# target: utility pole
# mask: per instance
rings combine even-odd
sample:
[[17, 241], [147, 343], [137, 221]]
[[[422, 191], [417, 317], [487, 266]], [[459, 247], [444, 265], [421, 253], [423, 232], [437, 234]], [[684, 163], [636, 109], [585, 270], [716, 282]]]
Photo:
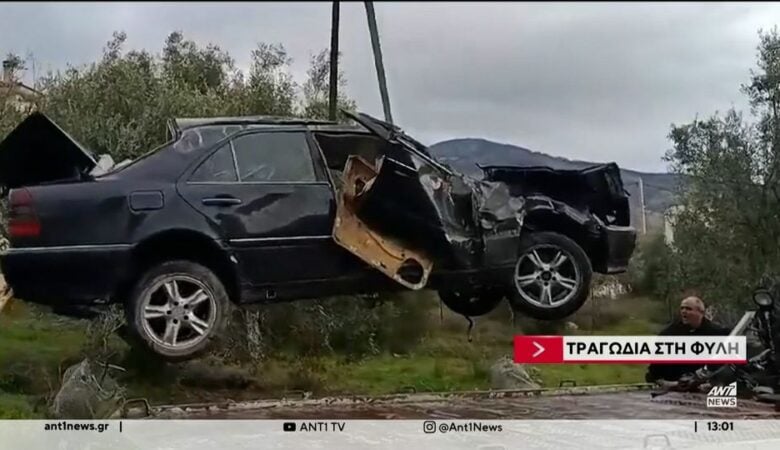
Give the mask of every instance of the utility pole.
[[32, 65], [31, 70], [32, 68], [32, 83], [31, 85], [34, 90], [36, 87], [36, 69], [34, 56], [32, 52], [28, 49], [25, 56], [25, 60], [31, 63]]
[[393, 122], [387, 88], [384, 68], [376, 21], [375, 13], [372, 1], [365, 1], [365, 5], [371, 39], [377, 74], [384, 113], [385, 121], [392, 124]]
[[332, 7], [331, 45], [330, 46], [330, 75], [329, 98], [329, 120], [335, 121], [336, 117], [338, 93], [338, 64], [339, 42], [339, 26], [340, 6], [338, 0], [334, 0]]
[[638, 181], [639, 186], [641, 206], [642, 218], [642, 226], [643, 234], [647, 234], [646, 214], [645, 203], [645, 199], [643, 185], [643, 180], [641, 176]]

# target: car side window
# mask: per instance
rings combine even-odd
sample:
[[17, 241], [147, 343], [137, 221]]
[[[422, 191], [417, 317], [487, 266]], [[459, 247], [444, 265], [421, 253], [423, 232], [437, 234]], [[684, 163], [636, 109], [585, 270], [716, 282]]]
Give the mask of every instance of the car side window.
[[233, 144], [241, 182], [313, 182], [317, 181], [311, 155], [305, 133], [301, 132], [269, 132], [241, 136], [234, 139]]
[[227, 143], [214, 153], [196, 169], [190, 181], [197, 182], [234, 182], [238, 181], [235, 168], [233, 157], [229, 143]]

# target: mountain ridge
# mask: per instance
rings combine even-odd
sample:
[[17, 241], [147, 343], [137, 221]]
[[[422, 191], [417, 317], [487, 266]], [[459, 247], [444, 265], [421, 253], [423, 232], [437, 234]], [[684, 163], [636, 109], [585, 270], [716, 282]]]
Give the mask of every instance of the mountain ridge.
[[[455, 138], [438, 142], [430, 146], [431, 148], [444, 147], [449, 147], [453, 145], [458, 145], [463, 142], [473, 141], [482, 143], [486, 145], [491, 145], [511, 148], [520, 150], [527, 153], [557, 160], [576, 165], [584, 165], [605, 164], [609, 162], [598, 162], [575, 159], [571, 159], [561, 156], [557, 156], [542, 152], [533, 150], [520, 146], [503, 142], [493, 141], [483, 138]], [[652, 176], [655, 175], [675, 175], [669, 172], [659, 172], [645, 171], [621, 166], [621, 170], [628, 172]]]

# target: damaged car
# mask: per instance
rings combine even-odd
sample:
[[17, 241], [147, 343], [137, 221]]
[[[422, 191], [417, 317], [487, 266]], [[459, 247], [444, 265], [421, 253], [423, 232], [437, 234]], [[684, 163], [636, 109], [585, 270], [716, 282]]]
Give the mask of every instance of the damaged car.
[[616, 164], [605, 164], [578, 171], [553, 170], [545, 167], [482, 166], [483, 178], [468, 177], [441, 163], [421, 144], [398, 127], [365, 114], [346, 113], [355, 123], [264, 117], [187, 118], [169, 120], [169, 141], [135, 160], [108, 168], [44, 114], [32, 113], [0, 143], [0, 184], [7, 190], [9, 247], [0, 258], [1, 269], [17, 298], [50, 306], [61, 315], [87, 314], [113, 302], [124, 305], [131, 338], [159, 357], [173, 361], [197, 357], [224, 328], [231, 307], [348, 294], [369, 294], [397, 290], [434, 290], [451, 310], [469, 317], [487, 314], [506, 298], [517, 311], [542, 320], [562, 319], [577, 311], [588, 297], [593, 272], [611, 274], [625, 271], [635, 247], [635, 229], [631, 226], [628, 198]]

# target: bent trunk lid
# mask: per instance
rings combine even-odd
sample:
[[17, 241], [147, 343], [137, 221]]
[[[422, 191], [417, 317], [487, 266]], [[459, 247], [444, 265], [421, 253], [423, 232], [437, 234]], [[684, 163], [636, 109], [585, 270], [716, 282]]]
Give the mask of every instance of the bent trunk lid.
[[90, 153], [51, 119], [41, 112], [34, 112], [24, 119], [0, 144], [0, 185], [9, 189], [69, 179], [81, 179], [98, 164]]

